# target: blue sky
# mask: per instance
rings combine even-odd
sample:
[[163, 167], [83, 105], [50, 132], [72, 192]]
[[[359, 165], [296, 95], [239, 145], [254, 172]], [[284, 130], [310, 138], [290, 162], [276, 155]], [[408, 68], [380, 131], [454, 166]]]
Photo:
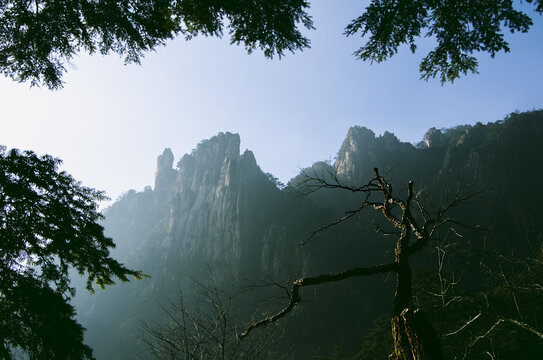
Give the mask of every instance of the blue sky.
[[347, 23], [361, 13], [367, 2], [354, 0], [315, 0], [310, 11], [317, 29], [308, 33], [313, 47], [281, 59], [267, 60], [259, 51], [249, 56], [242, 47], [230, 46], [228, 39], [200, 37], [187, 42], [179, 38], [147, 55], [141, 65], [125, 65], [117, 56], [81, 55], [74, 59], [74, 67], [65, 75], [65, 89], [54, 92], [0, 78], [0, 143], [12, 148], [31, 149], [41, 154], [48, 153], [64, 160], [64, 168], [88, 186], [103, 190], [114, 199], [129, 188], [139, 190], [153, 182], [157, 157], [165, 147], [171, 147], [177, 159], [194, 148], [198, 142], [223, 131], [240, 133], [242, 151], [247, 148], [253, 151], [262, 170], [272, 173], [284, 182], [315, 161], [334, 158], [349, 128], [354, 125], [365, 126], [380, 134], [387, 129], [405, 142], [418, 142], [429, 127], [448, 127], [468, 123], [495, 121], [516, 110], [524, 111], [543, 107], [543, 45], [543, 18], [528, 8], [527, 13], [534, 15], [535, 25], [529, 33], [508, 35], [512, 52], [498, 54], [495, 59], [481, 54], [479, 73], [442, 86], [437, 79], [426, 82], [419, 80], [418, 64], [432, 44], [430, 39], [422, 39], [414, 56], [405, 48], [387, 62], [372, 65], [356, 60], [352, 55], [363, 39], [355, 37], [345, 38], [342, 34]]

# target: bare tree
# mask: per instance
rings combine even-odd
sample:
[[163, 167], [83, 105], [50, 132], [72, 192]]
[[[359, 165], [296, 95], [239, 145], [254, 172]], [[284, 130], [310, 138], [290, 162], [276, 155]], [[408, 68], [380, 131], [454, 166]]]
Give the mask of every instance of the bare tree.
[[196, 296], [195, 306], [188, 305], [183, 293], [180, 293], [178, 302], [162, 308], [167, 316], [168, 321], [164, 324], [155, 322], [151, 323], [145, 322], [141, 324], [144, 334], [143, 340], [147, 345], [150, 353], [155, 359], [188, 360], [203, 360], [207, 359], [228, 360], [259, 359], [273, 338], [272, 330], [258, 334], [242, 340], [238, 335], [239, 331], [238, 325], [243, 323], [239, 318], [235, 310], [234, 300], [235, 296], [219, 288], [212, 277], [206, 284], [196, 283], [199, 290]]
[[394, 194], [391, 184], [374, 168], [375, 177], [363, 186], [355, 187], [344, 184], [333, 171], [317, 174], [315, 170], [310, 174], [305, 174], [303, 184], [309, 193], [323, 188], [330, 189], [339, 189], [363, 194], [363, 199], [359, 207], [346, 213], [339, 219], [314, 231], [301, 245], [305, 245], [309, 241], [322, 232], [358, 214], [367, 208], [380, 212], [388, 224], [392, 225], [392, 231], [387, 231], [379, 226], [376, 230], [395, 237], [394, 259], [389, 263], [349, 269], [338, 273], [324, 274], [313, 277], [304, 277], [293, 281], [290, 289], [288, 304], [275, 314], [256, 322], [251, 323], [241, 335], [242, 338], [248, 336], [253, 330], [277, 321], [292, 311], [301, 300], [300, 288], [338, 281], [350, 278], [393, 272], [396, 276], [396, 289], [394, 297], [391, 323], [394, 345], [390, 359], [410, 359], [417, 360], [430, 359], [434, 360], [443, 358], [440, 342], [434, 330], [421, 311], [412, 306], [412, 292], [413, 284], [410, 258], [425, 247], [431, 240], [437, 238], [437, 229], [444, 225], [465, 225], [446, 216], [450, 210], [477, 194], [463, 196], [463, 187], [459, 186], [455, 194], [434, 214], [430, 214], [423, 205], [419, 194], [415, 194], [412, 180], [407, 183], [407, 196], [403, 199]]
[[543, 332], [541, 328], [541, 297], [543, 290], [541, 279], [543, 272], [543, 248], [541, 244], [534, 251], [535, 257], [525, 257], [514, 254], [508, 256], [498, 253], [484, 253], [478, 264], [484, 268], [484, 280], [488, 287], [485, 291], [475, 294], [463, 291], [455, 293], [456, 281], [444, 280], [450, 285], [438, 291], [437, 297], [441, 294], [450, 300], [443, 303], [443, 311], [454, 314], [442, 330], [442, 338], [445, 346], [456, 349], [455, 354], [463, 359], [479, 356], [494, 358], [508, 358], [507, 354], [513, 353], [517, 359], [532, 358], [539, 358], [543, 352]]

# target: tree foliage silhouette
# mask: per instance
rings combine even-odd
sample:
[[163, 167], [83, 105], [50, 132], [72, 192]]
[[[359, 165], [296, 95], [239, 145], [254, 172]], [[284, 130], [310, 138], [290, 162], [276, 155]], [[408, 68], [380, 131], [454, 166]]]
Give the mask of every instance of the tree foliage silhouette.
[[30, 151], [21, 152], [16, 149], [7, 151], [5, 147], [0, 147], [0, 325], [0, 358], [13, 359], [15, 352], [22, 351], [32, 359], [92, 359], [92, 350], [83, 343], [83, 328], [74, 320], [75, 310], [68, 302], [75, 291], [70, 285], [69, 269], [74, 268], [82, 275], [87, 275], [87, 289], [92, 292], [94, 282], [101, 288], [114, 284], [114, 277], [127, 282], [129, 277], [141, 278], [144, 274], [127, 268], [109, 256], [109, 248], [115, 247], [112, 239], [105, 237], [102, 226], [96, 222], [102, 217], [97, 210], [97, 201], [105, 199], [104, 193], [83, 186], [64, 171], [58, 171], [60, 160], [47, 155], [40, 157]]
[[312, 21], [305, 11], [308, 2], [301, 0], [147, 0], [80, 0], [67, 2], [58, 0], [30, 1], [11, 1], [0, 2], [0, 67], [3, 74], [19, 82], [30, 81], [32, 85], [45, 85], [51, 89], [59, 89], [62, 85], [62, 76], [70, 60], [79, 51], [107, 54], [113, 52], [123, 56], [127, 63], [133, 62], [138, 63], [145, 52], [152, 50], [179, 35], [189, 39], [200, 34], [208, 36], [222, 36], [226, 26], [233, 44], [243, 44], [249, 52], [260, 47], [267, 57], [281, 56], [287, 51], [295, 51], [309, 46], [309, 40], [302, 35], [297, 27], [298, 22], [308, 28], [312, 28]]
[[[33, 85], [44, 85], [51, 89], [62, 88], [62, 76], [74, 55], [80, 51], [106, 54], [113, 52], [123, 56], [126, 62], [139, 63], [143, 54], [180, 35], [188, 39], [200, 35], [222, 37], [227, 30], [232, 44], [243, 44], [249, 53], [260, 48], [267, 58], [310, 47], [310, 40], [301, 33], [300, 27], [313, 29], [313, 22], [307, 11], [310, 2], [301, 0], [80, 0], [67, 2], [58, 0], [21, 1], [9, 0], [0, 3], [0, 68], [3, 74], [19, 82], [29, 81]], [[527, 32], [534, 21], [509, 0], [457, 0], [443, 1], [421, 0], [372, 0], [361, 16], [354, 19], [345, 29], [346, 36], [360, 34], [366, 41], [354, 54], [363, 61], [382, 62], [395, 55], [403, 44], [408, 45], [413, 53], [417, 48], [415, 40], [423, 36], [435, 39], [438, 45], [421, 61], [420, 70], [422, 79], [439, 77], [442, 82], [451, 81], [470, 72], [477, 73], [478, 61], [473, 54], [479, 52], [489, 53], [493, 57], [497, 52], [510, 50], [508, 42], [504, 38], [503, 30]], [[543, 13], [543, 2], [539, 0], [525, 0], [535, 6], [535, 12]]]
[[[418, 0], [401, 1], [397, 0], [372, 0], [365, 13], [355, 19], [347, 26], [345, 34], [349, 36], [359, 33], [364, 37], [368, 35], [367, 42], [355, 52], [355, 56], [365, 61], [381, 62], [386, 60], [397, 53], [400, 46], [407, 45], [414, 54], [417, 47], [415, 40], [423, 36], [435, 39], [437, 46], [427, 54], [420, 64], [421, 78], [427, 80], [438, 76], [442, 83], [452, 81], [469, 72], [477, 74], [478, 62], [473, 53], [480, 52], [488, 53], [493, 57], [500, 51], [510, 52], [509, 43], [505, 40], [502, 28], [506, 28], [512, 33], [516, 31], [527, 32], [533, 24], [532, 19], [522, 11], [515, 8], [512, 0], [450, 0], [446, 1]], [[538, 14], [543, 14], [543, 0], [527, 0], [526, 2], [534, 5]]]

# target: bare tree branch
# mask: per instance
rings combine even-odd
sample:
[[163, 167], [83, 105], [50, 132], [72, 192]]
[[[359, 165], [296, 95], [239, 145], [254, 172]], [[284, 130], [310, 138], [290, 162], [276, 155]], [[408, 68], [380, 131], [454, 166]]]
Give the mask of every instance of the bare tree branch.
[[458, 329], [452, 332], [442, 335], [444, 337], [452, 336], [458, 334], [473, 322], [479, 318], [482, 314], [480, 311], [478, 314], [468, 321]]
[[312, 277], [301, 278], [294, 281], [292, 285], [289, 302], [286, 307], [277, 313], [262, 320], [253, 323], [248, 326], [244, 332], [240, 334], [241, 339], [248, 336], [251, 331], [264, 325], [275, 322], [283, 317], [293, 310], [294, 308], [301, 300], [299, 293], [299, 289], [302, 287], [323, 284], [323, 283], [334, 282], [358, 276], [367, 276], [382, 273], [392, 272], [396, 270], [397, 264], [395, 263], [389, 263], [375, 266], [356, 268], [333, 274], [328, 274]]
[[364, 201], [362, 205], [357, 209], [345, 212], [345, 215], [337, 220], [322, 227], [312, 232], [305, 240], [300, 243], [300, 247], [304, 246], [311, 240], [316, 236], [332, 227], [337, 225], [361, 212], [365, 208], [370, 206], [374, 206], [377, 204], [365, 201]]
[[238, 332], [237, 324], [241, 324], [241, 320], [234, 314], [233, 307], [234, 296], [220, 289], [212, 277], [206, 284], [194, 281], [199, 287], [199, 304], [188, 308], [181, 292], [178, 303], [171, 303], [168, 308], [161, 306], [169, 321], [164, 324], [143, 322], [141, 326], [145, 336], [141, 339], [148, 347], [149, 351], [156, 359], [208, 359], [227, 360], [256, 359], [260, 357], [263, 350], [274, 338], [270, 331], [257, 334], [243, 341], [237, 336]]
[[505, 323], [510, 323], [526, 330], [537, 336], [543, 341], [543, 334], [535, 329], [529, 325], [523, 322], [508, 318], [500, 318], [483, 334], [475, 337], [475, 339], [468, 345], [465, 353], [463, 354], [465, 359], [469, 353], [469, 350], [480, 340], [487, 338], [500, 324]]

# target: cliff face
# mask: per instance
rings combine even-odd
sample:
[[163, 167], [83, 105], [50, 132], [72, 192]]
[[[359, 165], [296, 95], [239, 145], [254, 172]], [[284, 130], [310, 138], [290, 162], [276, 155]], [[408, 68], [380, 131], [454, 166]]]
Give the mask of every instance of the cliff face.
[[[184, 155], [173, 169], [174, 156], [168, 148], [158, 157], [154, 189], [148, 188], [142, 192], [130, 191], [104, 212], [106, 233], [116, 241], [118, 247], [115, 254], [131, 266], [153, 276], [149, 279], [111, 288], [95, 297], [76, 297], [81, 322], [88, 329], [87, 337], [98, 359], [131, 359], [142, 347], [134, 334], [141, 319], [160, 319], [161, 312], [157, 304], [175, 300], [180, 288], [190, 288], [190, 278], [202, 279], [210, 270], [224, 278], [249, 280], [272, 279], [281, 283], [294, 276], [319, 274], [381, 263], [389, 259], [391, 242], [375, 233], [371, 216], [363, 216], [330, 230], [301, 249], [297, 246], [312, 231], [336, 219], [346, 211], [355, 208], [360, 199], [344, 193], [322, 191], [306, 196], [299, 196], [295, 179], [282, 191], [259, 168], [252, 152], [240, 153], [240, 140], [237, 134], [221, 133], [211, 139], [202, 141], [191, 154]], [[439, 199], [446, 187], [454, 191], [458, 181], [474, 182], [475, 188], [487, 191], [481, 200], [467, 205], [455, 215], [497, 231], [496, 242], [504, 246], [528, 241], [523, 234], [530, 234], [543, 220], [537, 207], [543, 200], [539, 186], [543, 168], [539, 157], [543, 152], [543, 111], [511, 116], [503, 122], [486, 125], [465, 126], [446, 130], [430, 129], [419, 146], [401, 142], [390, 132], [377, 137], [371, 130], [360, 127], [350, 129], [333, 165], [318, 163], [315, 167], [331, 166], [342, 180], [359, 185], [366, 183], [373, 177], [373, 168], [378, 167], [400, 192], [411, 178], [434, 199]], [[303, 306], [296, 316], [297, 326], [287, 327], [286, 346], [295, 358], [306, 358], [310, 348], [317, 354], [323, 355], [336, 343], [347, 349], [356, 349], [362, 334], [370, 327], [375, 314], [384, 314], [389, 309], [394, 281], [376, 277], [335, 285], [313, 295], [314, 302]], [[473, 234], [465, 244], [469, 248], [483, 242], [481, 235]], [[250, 315], [252, 309], [242, 309]]]
[[[177, 177], [168, 194], [168, 206], [170, 210], [167, 221], [166, 235], [160, 247], [166, 250], [161, 257], [160, 264], [173, 264], [181, 259], [185, 262], [198, 263], [203, 259], [215, 268], [228, 266], [233, 274], [240, 274], [247, 270], [263, 270], [259, 257], [255, 257], [255, 250], [263, 248], [268, 233], [273, 232], [270, 228], [277, 219], [271, 216], [281, 192], [267, 178], [259, 168], [252, 152], [247, 150], [242, 155], [239, 148], [240, 140], [238, 134], [223, 133], [199, 144], [192, 154], [184, 156], [178, 163]], [[275, 253], [268, 256], [274, 257]]]
[[158, 157], [157, 162], [157, 167], [155, 175], [155, 181], [154, 188], [156, 192], [164, 193], [168, 193], [175, 180], [176, 176], [176, 172], [172, 169], [174, 160], [174, 156], [170, 148], [166, 148], [163, 153], [163, 154]]
[[[376, 137], [373, 131], [362, 127], [353, 127], [348, 130], [347, 136], [339, 152], [335, 165], [339, 174], [347, 177], [351, 179], [367, 179], [373, 177], [373, 168], [378, 167], [387, 166], [385, 164], [390, 163], [389, 159], [396, 158], [399, 163], [407, 156], [412, 155], [415, 150], [410, 144], [402, 143], [391, 132], [385, 132], [383, 135]], [[403, 159], [397, 159], [398, 155]], [[406, 150], [406, 154], [402, 153]]]

